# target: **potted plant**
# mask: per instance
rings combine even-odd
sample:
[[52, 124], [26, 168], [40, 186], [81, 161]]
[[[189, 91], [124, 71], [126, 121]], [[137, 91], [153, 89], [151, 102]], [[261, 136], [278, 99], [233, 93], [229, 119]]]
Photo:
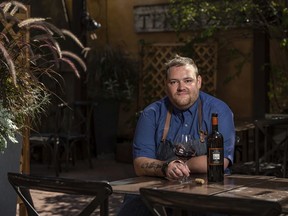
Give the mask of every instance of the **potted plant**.
[[137, 85], [137, 65], [136, 61], [131, 58], [122, 48], [115, 48], [110, 46], [106, 46], [106, 47], [95, 50], [91, 50], [88, 56], [88, 75], [89, 79], [87, 84], [88, 96], [93, 99], [97, 98], [110, 99], [124, 102], [128, 102], [134, 99], [136, 91]]
[[20, 166], [21, 138], [22, 129], [29, 128], [28, 121], [32, 121], [43, 112], [49, 103], [51, 92], [39, 81], [38, 77], [46, 74], [52, 78], [59, 70], [61, 64], [68, 64], [79, 78], [78, 66], [82, 66], [85, 71], [85, 65], [81, 58], [72, 52], [61, 49], [60, 41], [68, 37], [74, 40], [85, 52], [90, 49], [84, 48], [80, 41], [70, 32], [66, 30], [61, 30], [43, 18], [28, 18], [29, 11], [25, 5], [17, 1], [0, 3], [0, 20], [1, 24], [0, 43], [0, 53], [1, 57], [0, 66], [0, 160], [1, 167], [0, 172], [1, 192], [6, 196], [1, 196], [0, 203], [0, 207], [3, 215], [16, 215], [16, 194], [12, 189], [7, 180], [7, 172], [19, 172]]
[[113, 153], [115, 152], [117, 137], [119, 136], [118, 123], [120, 113], [126, 112], [126, 114], [130, 112], [135, 113], [131, 107], [136, 104], [135, 101], [138, 85], [138, 73], [137, 69], [138, 65], [136, 61], [131, 56], [125, 52], [123, 48], [107, 46], [106, 47], [91, 51], [88, 56], [88, 68], [87, 91], [87, 95], [89, 99], [97, 102], [97, 106], [94, 113], [95, 137], [95, 149], [96, 155]]

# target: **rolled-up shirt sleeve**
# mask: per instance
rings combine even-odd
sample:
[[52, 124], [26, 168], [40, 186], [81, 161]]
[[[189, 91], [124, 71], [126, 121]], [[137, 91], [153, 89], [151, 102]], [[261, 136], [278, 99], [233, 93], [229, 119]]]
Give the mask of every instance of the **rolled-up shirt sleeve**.
[[154, 109], [150, 108], [150, 109], [145, 110], [142, 112], [140, 117], [138, 121], [134, 136], [133, 145], [133, 158], [141, 157], [156, 158], [156, 153], [155, 155], [156, 149], [155, 134], [157, 130], [156, 120], [155, 122], [156, 113]]
[[223, 135], [224, 141], [224, 157], [229, 159], [231, 161], [230, 162], [229, 166], [233, 164], [234, 159], [235, 139], [235, 129], [233, 117], [233, 114], [230, 109], [227, 108], [227, 110], [223, 112], [221, 112], [221, 115], [217, 117], [219, 117], [219, 132]]

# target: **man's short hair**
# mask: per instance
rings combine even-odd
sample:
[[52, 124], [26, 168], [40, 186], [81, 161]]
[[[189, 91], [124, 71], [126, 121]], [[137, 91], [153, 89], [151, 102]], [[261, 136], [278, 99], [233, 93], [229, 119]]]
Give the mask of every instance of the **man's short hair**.
[[192, 65], [190, 66], [194, 67], [196, 75], [198, 75], [199, 74], [198, 69], [194, 61], [193, 60], [193, 59], [187, 57], [183, 57], [177, 54], [176, 54], [174, 58], [170, 60], [166, 63], [165, 64], [167, 71], [167, 76], [169, 72], [169, 70], [170, 68], [175, 66], [178, 67], [188, 65]]

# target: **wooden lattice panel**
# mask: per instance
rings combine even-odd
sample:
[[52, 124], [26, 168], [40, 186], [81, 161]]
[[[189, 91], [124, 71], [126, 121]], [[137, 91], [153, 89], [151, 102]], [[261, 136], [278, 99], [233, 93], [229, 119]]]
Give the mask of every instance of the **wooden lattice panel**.
[[[155, 44], [151, 45], [147, 45], [143, 46], [142, 61], [142, 73], [140, 81], [139, 92], [139, 108], [142, 109], [147, 105], [152, 102], [161, 98], [165, 95], [165, 89], [164, 82], [166, 73], [165, 68], [165, 63], [172, 58], [177, 54], [181, 54], [180, 49], [184, 46], [181, 44]], [[203, 82], [202, 90], [211, 94], [215, 94], [216, 84], [217, 56], [217, 44], [196, 44], [193, 49], [193, 58], [197, 65], [202, 76]]]
[[[18, 45], [19, 49], [23, 49], [23, 44], [27, 43], [29, 39], [29, 34], [27, 33], [29, 32], [24, 29], [19, 29], [19, 28], [16, 22], [12, 18], [7, 20], [9, 20], [9, 22], [6, 21], [3, 16], [0, 16], [0, 26], [2, 38], [2, 41], [8, 40], [11, 44], [11, 41], [17, 41], [17, 43], [12, 45], [17, 47]], [[13, 15], [14, 19], [20, 20], [20, 21], [28, 18], [29, 10], [29, 6], [27, 6], [27, 11], [22, 10], [24, 9], [18, 9], [16, 13]], [[21, 65], [27, 63], [27, 67], [29, 66], [28, 63], [28, 47], [27, 49], [27, 56], [23, 56], [21, 55], [17, 56], [17, 59], [12, 59], [15, 61], [15, 65], [17, 66], [17, 62], [22, 62]], [[24, 42], [20, 43], [21, 39]]]
[[199, 73], [201, 74], [202, 78], [202, 90], [210, 94], [215, 95], [216, 87], [217, 79], [216, 81], [217, 69], [217, 44], [213, 43], [206, 44], [202, 43], [203, 44], [195, 44], [194, 47], [194, 52], [195, 56], [193, 58], [195, 62], [198, 67]]
[[165, 63], [170, 59], [177, 53], [178, 45], [153, 45], [149, 46], [143, 46], [143, 57], [142, 61], [143, 63], [142, 76], [140, 87], [140, 97], [141, 105], [146, 105], [151, 102], [155, 100], [159, 99], [165, 95], [164, 83], [165, 77]]

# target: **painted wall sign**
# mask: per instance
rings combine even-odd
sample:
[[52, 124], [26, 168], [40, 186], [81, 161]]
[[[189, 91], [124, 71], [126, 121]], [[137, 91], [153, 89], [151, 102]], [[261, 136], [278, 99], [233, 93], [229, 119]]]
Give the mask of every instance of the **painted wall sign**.
[[135, 6], [134, 9], [134, 23], [135, 31], [140, 33], [141, 32], [156, 32], [171, 31], [173, 30], [169, 22], [170, 17], [169, 16], [169, 5], [167, 4], [162, 4], [164, 5], [159, 5], [139, 6]]

